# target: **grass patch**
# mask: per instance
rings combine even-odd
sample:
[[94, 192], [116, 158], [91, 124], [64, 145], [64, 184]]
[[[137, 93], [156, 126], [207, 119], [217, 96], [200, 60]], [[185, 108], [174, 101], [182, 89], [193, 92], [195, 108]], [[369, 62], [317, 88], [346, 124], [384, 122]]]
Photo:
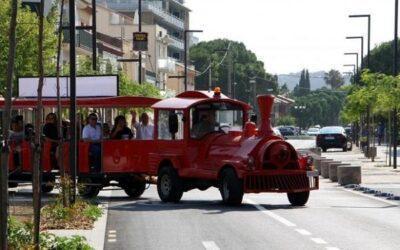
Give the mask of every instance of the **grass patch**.
[[[33, 240], [33, 232], [31, 223], [23, 222], [18, 221], [15, 217], [9, 217], [8, 222], [8, 247], [10, 250], [29, 249], [34, 249]], [[86, 241], [85, 237], [80, 236], [64, 237], [60, 237], [44, 232], [40, 233], [40, 249], [47, 250], [91, 250], [93, 249]]]
[[42, 215], [41, 222], [41, 230], [62, 229], [92, 229], [95, 221], [102, 216], [103, 212], [101, 208], [97, 204], [92, 204], [82, 200], [77, 200], [74, 204], [68, 207], [64, 207], [62, 203], [58, 201], [52, 203], [43, 207], [41, 215]]

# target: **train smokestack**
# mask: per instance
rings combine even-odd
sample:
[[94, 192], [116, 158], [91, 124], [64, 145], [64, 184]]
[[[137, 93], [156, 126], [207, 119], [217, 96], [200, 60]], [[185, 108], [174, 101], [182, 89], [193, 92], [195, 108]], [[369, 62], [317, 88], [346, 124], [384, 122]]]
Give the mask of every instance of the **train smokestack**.
[[258, 104], [261, 117], [261, 125], [259, 129], [259, 135], [264, 137], [265, 136], [269, 136], [273, 135], [273, 131], [271, 125], [271, 121], [270, 119], [272, 108], [274, 101], [274, 96], [270, 95], [262, 95], [257, 97]]

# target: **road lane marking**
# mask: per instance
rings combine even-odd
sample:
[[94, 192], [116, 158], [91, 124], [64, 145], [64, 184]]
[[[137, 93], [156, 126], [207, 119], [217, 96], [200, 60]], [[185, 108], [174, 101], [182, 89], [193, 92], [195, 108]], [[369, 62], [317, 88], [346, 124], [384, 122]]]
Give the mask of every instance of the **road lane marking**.
[[116, 232], [116, 230], [109, 230], [109, 234], [115, 234]]
[[350, 189], [343, 188], [344, 191], [348, 192], [361, 196], [369, 198], [375, 200], [379, 201], [392, 205], [399, 206], [399, 203], [391, 201], [378, 197], [373, 196], [370, 194], [365, 194], [359, 191], [350, 190]]
[[220, 250], [220, 249], [216, 244], [214, 241], [202, 241], [202, 243], [206, 250]]
[[110, 243], [114, 243], [118, 240], [114, 239], [108, 239], [108, 242]]
[[324, 240], [320, 238], [311, 238], [311, 240], [318, 244], [326, 244], [328, 243]]
[[[295, 224], [284, 218], [267, 209], [266, 208], [250, 199], [245, 199], [245, 202], [252, 205], [265, 214], [285, 225], [294, 228], [295, 231], [304, 236], [308, 236], [312, 235], [312, 233], [304, 229], [298, 228], [296, 228], [296, 224]], [[326, 241], [321, 238], [310, 238], [314, 243], [319, 244], [328, 244]], [[339, 250], [339, 248], [333, 247], [327, 247], [327, 250]]]
[[276, 220], [285, 225], [289, 227], [296, 227], [296, 224], [295, 224], [280, 216], [268, 210], [262, 206], [249, 199], [246, 199], [245, 201], [250, 204], [252, 205], [265, 214]]
[[295, 229], [296, 231], [302, 235], [309, 236], [307, 235], [311, 235], [312, 234], [308, 231], [304, 229]]

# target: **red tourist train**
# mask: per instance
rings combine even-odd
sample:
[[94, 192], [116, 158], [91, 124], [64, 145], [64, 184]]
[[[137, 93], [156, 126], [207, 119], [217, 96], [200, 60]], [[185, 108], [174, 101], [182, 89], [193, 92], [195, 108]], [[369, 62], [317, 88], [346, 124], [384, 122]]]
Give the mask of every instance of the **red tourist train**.
[[[102, 188], [111, 185], [119, 185], [130, 197], [139, 198], [145, 190], [146, 183], [157, 179], [157, 188], [160, 199], [165, 202], [179, 202], [184, 192], [194, 189], [206, 190], [211, 187], [219, 188], [224, 204], [241, 204], [244, 193], [278, 192], [286, 193], [291, 204], [298, 206], [304, 205], [308, 200], [309, 192], [318, 188], [318, 176], [307, 156], [300, 156], [294, 148], [280, 137], [274, 135], [269, 119], [273, 102], [273, 96], [266, 95], [257, 97], [261, 118], [260, 127], [249, 121], [249, 112], [251, 108], [248, 104], [229, 98], [216, 90], [215, 92], [207, 91], [190, 91], [179, 94], [175, 97], [162, 100], [142, 97], [123, 97], [79, 99], [76, 105], [82, 109], [93, 109], [100, 114], [102, 122], [107, 122], [107, 116], [113, 116], [117, 109], [133, 109], [148, 110], [154, 114], [153, 139], [120, 140], [102, 139], [100, 143], [101, 147], [101, 169], [95, 173], [90, 170], [90, 158], [89, 150], [91, 142], [79, 141], [78, 173], [79, 193], [86, 197], [95, 197]], [[22, 165], [16, 169], [10, 156], [10, 182], [14, 181], [29, 180], [32, 172], [31, 158], [32, 154], [29, 143], [24, 141], [21, 149]], [[42, 161], [44, 183], [42, 191], [51, 191], [51, 187], [45, 181], [54, 181], [57, 174], [49, 156], [50, 143], [45, 142]], [[36, 107], [36, 100], [17, 100], [13, 100], [13, 110], [24, 110]], [[64, 166], [69, 166], [69, 142], [65, 140], [62, 144]], [[56, 108], [56, 100], [43, 100], [44, 108]], [[62, 106], [67, 107], [69, 102], [63, 99]]]

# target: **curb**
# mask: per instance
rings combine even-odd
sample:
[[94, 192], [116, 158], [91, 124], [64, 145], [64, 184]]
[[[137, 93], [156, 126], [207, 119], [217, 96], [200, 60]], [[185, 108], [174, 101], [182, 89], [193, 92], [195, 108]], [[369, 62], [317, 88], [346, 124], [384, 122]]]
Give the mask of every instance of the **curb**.
[[[103, 250], [104, 248], [106, 230], [108, 213], [108, 201], [99, 205], [103, 208], [103, 214], [94, 224], [93, 229], [89, 230], [48, 230], [47, 232], [51, 233], [57, 236], [65, 236], [69, 237], [75, 235], [84, 236], [91, 247], [97, 250]], [[107, 190], [102, 192], [104, 197], [111, 197], [111, 190]]]

